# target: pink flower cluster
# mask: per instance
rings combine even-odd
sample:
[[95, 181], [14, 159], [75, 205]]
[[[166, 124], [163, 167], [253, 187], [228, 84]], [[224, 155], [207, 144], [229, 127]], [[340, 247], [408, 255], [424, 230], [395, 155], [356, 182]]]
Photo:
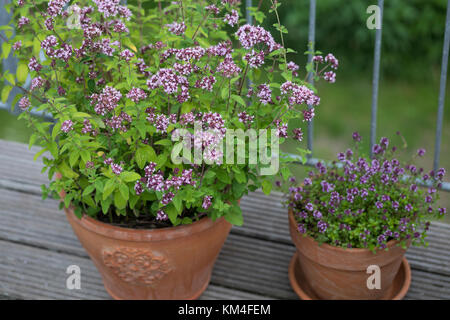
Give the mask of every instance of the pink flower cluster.
[[237, 24], [239, 19], [239, 15], [237, 11], [233, 9], [231, 12], [231, 14], [227, 13], [223, 21], [227, 23], [231, 26], [233, 27]]
[[145, 176], [135, 182], [135, 191], [138, 196], [144, 191], [144, 187], [151, 191], [155, 191], [164, 192], [164, 195], [162, 196], [161, 203], [164, 205], [170, 204], [175, 196], [174, 190], [175, 191], [179, 190], [183, 186], [191, 185], [195, 187], [196, 183], [193, 178], [193, 169], [183, 170], [181, 176], [177, 176], [178, 172], [173, 174], [172, 176], [165, 180], [162, 171], [156, 172], [157, 163], [151, 162], [144, 168]]
[[34, 71], [39, 72], [41, 70], [43, 66], [37, 62], [37, 61], [35, 57], [32, 57], [29, 62], [28, 66], [31, 71]]
[[179, 36], [183, 34], [186, 30], [187, 27], [186, 26], [184, 22], [178, 23], [179, 22], [174, 22], [172, 23], [167, 25], [168, 30], [172, 33]]
[[212, 203], [212, 196], [205, 196], [203, 200], [202, 207], [204, 210], [208, 210], [210, 207]]
[[244, 60], [246, 60], [251, 68], [257, 68], [261, 67], [264, 63], [264, 60], [265, 56], [263, 51], [257, 52], [252, 49], [252, 51], [244, 56]]
[[61, 131], [65, 132], [66, 133], [67, 133], [72, 130], [73, 130], [73, 122], [71, 120], [67, 120], [63, 122], [61, 126]]
[[288, 95], [288, 101], [290, 105], [295, 105], [295, 104], [299, 105], [304, 104], [315, 106], [320, 103], [320, 98], [316, 95], [315, 95], [313, 91], [304, 85], [300, 85], [290, 82], [292, 81], [288, 81], [284, 83], [280, 87], [282, 95]]
[[94, 109], [97, 114], [104, 115], [108, 112], [113, 111], [117, 106], [119, 101], [122, 97], [122, 94], [116, 89], [107, 85], [98, 96], [98, 94], [92, 94], [90, 98], [91, 98], [91, 104], [96, 104]]
[[138, 102], [147, 98], [147, 95], [144, 90], [139, 88], [134, 87], [128, 92], [129, 93], [125, 96], [134, 102], [136, 103], [140, 103]]
[[247, 24], [240, 27], [236, 33], [242, 46], [246, 49], [250, 49], [258, 44], [263, 43], [268, 47], [269, 53], [281, 47], [275, 42], [275, 41], [270, 33], [263, 28], [259, 26], [254, 26]]
[[69, 0], [51, 0], [48, 2], [47, 15], [48, 13], [51, 17], [55, 17], [61, 14], [62, 10], [68, 1]]
[[272, 92], [268, 84], [262, 84], [258, 86], [258, 92], [257, 97], [260, 98], [260, 102], [265, 105], [272, 102], [271, 94]]
[[30, 100], [26, 97], [22, 97], [19, 102], [18, 104], [20, 108], [20, 109], [25, 110], [31, 105]]
[[45, 81], [42, 77], [38, 76], [38, 77], [32, 79], [30, 87], [30, 91], [41, 88], [44, 85]]
[[30, 19], [26, 17], [23, 17], [19, 18], [17, 26], [18, 26], [18, 29], [20, 29], [24, 26], [30, 23]]
[[240, 73], [241, 69], [237, 66], [231, 58], [225, 58], [225, 60], [219, 64], [217, 68], [217, 72], [221, 72], [223, 76], [227, 77], [225, 78], [230, 78]]
[[239, 121], [243, 123], [245, 125], [251, 124], [253, 122], [254, 118], [254, 116], [250, 115], [244, 111], [238, 114]]
[[120, 57], [124, 59], [125, 61], [129, 62], [132, 57], [134, 57], [134, 53], [133, 53], [128, 49], [123, 50], [120, 54]]

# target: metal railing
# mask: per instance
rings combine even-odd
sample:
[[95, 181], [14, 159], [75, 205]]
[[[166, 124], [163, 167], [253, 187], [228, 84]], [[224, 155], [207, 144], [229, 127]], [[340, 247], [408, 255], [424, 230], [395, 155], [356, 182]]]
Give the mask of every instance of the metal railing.
[[[441, 67], [439, 97], [435, 139], [435, 145], [433, 167], [434, 171], [438, 170], [442, 139], [443, 115], [444, 111], [445, 96], [450, 40], [450, 0], [448, 0], [447, 7], [445, 29]], [[380, 20], [381, 28], [376, 30], [374, 50], [374, 58], [372, 88], [371, 118], [370, 127], [370, 154], [372, 154], [372, 149], [376, 140], [378, 98], [378, 94], [381, 56], [382, 34], [382, 19], [384, 7], [384, 0], [378, 0], [378, 6], [380, 9]], [[310, 0], [309, 18], [308, 40], [310, 44], [315, 44], [316, 0]], [[309, 121], [307, 131], [307, 147], [312, 152], [308, 155], [306, 165], [314, 166], [318, 162], [323, 160], [313, 157], [313, 135], [314, 121]], [[11, 56], [3, 62], [3, 70], [8, 70], [13, 71], [17, 66], [17, 61]], [[9, 21], [10, 17], [2, 6], [0, 9], [0, 25], [6, 25]], [[11, 102], [16, 93], [20, 93], [12, 91], [7, 103], [0, 102], [0, 109], [4, 109], [11, 110]], [[443, 182], [440, 190], [442, 190], [450, 192], [450, 182]], [[252, 24], [252, 17], [249, 10], [246, 10], [246, 17], [247, 23]], [[253, 0], [245, 0], [246, 8], [253, 6]], [[311, 73], [307, 78], [310, 83], [314, 82]], [[418, 181], [422, 186], [428, 186], [428, 182]], [[308, 54], [308, 63], [312, 58], [312, 54]], [[39, 112], [33, 114], [40, 116], [46, 116]], [[297, 157], [295, 154], [290, 156]]]

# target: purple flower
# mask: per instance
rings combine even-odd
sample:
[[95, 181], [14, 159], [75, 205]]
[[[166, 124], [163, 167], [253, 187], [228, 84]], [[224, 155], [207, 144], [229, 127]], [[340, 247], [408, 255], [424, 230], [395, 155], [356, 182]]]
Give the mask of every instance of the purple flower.
[[417, 150], [417, 155], [421, 157], [424, 156], [425, 152], [426, 152], [425, 149], [421, 149], [423, 148]]
[[327, 71], [329, 72], [325, 72], [323, 77], [325, 81], [329, 82], [330, 83], [335, 83], [336, 79], [336, 73], [332, 71]]
[[18, 104], [20, 108], [20, 109], [25, 110], [31, 105], [30, 100], [26, 97], [22, 97], [19, 102]]
[[339, 68], [338, 67], [338, 59], [334, 58], [336, 57], [331, 53], [329, 53], [325, 58], [325, 62], [330, 63], [332, 68], [335, 69]]
[[379, 201], [378, 200], [375, 204], [378, 209], [382, 209], [383, 207], [383, 203]]
[[298, 224], [298, 231], [302, 234], [306, 233], [306, 228], [304, 224]]
[[20, 50], [21, 46], [22, 48], [22, 41], [18, 40], [20, 41], [15, 42], [12, 47], [13, 49], [13, 50], [17, 51]]
[[142, 194], [143, 190], [142, 184], [141, 183], [139, 179], [138, 181], [136, 181], [134, 188], [136, 195], [138, 195]]
[[147, 95], [144, 90], [143, 90], [139, 88], [133, 87], [128, 93], [126, 96], [128, 98], [132, 100], [133, 102], [138, 103], [138, 102], [147, 98]]
[[63, 122], [61, 126], [61, 130], [66, 133], [67, 133], [72, 130], [73, 130], [73, 122], [71, 120], [67, 120]]
[[359, 133], [357, 132], [353, 132], [352, 137], [354, 141], [359, 142], [361, 141], [361, 137]]
[[442, 215], [446, 214], [447, 211], [445, 207], [440, 207], [438, 210], [439, 214]]
[[185, 31], [187, 27], [186, 26], [184, 23], [184, 22], [179, 23], [177, 22], [173, 22], [173, 23], [166, 25], [169, 31], [174, 34], [179, 36], [183, 34], [184, 34]]
[[111, 166], [111, 169], [114, 174], [119, 175], [120, 175], [120, 174], [123, 170], [123, 169], [120, 165], [113, 163], [109, 166]]
[[380, 235], [379, 235], [377, 239], [379, 244], [380, 244], [386, 241], [386, 236], [382, 234]]
[[314, 208], [313, 207], [312, 203], [308, 203], [305, 205], [305, 209], [309, 211], [313, 211]]
[[26, 17], [21, 16], [23, 17], [19, 18], [18, 23], [18, 29], [22, 28], [23, 26], [28, 24], [30, 23], [30, 19]]
[[156, 220], [163, 221], [164, 221], [168, 220], [168, 216], [163, 210], [159, 210], [158, 209], [157, 214]]
[[268, 48], [270, 53], [278, 47], [271, 34], [260, 26], [254, 26], [247, 24], [240, 27], [236, 33], [242, 46], [243, 47], [248, 50], [260, 43], [264, 43]]
[[231, 12], [231, 14], [227, 13], [224, 18], [223, 21], [227, 23], [231, 26], [234, 27], [234, 25], [238, 23], [239, 17], [238, 13], [237, 11], [233, 9]]
[[407, 204], [406, 206], [405, 204], [405, 210], [409, 212], [410, 212], [413, 208], [411, 204]]
[[172, 203], [172, 201], [175, 196], [176, 195], [172, 192], [169, 192], [163, 195], [161, 200], [161, 204], [166, 205], [170, 203], [171, 201]]
[[208, 210], [210, 207], [212, 203], [212, 196], [205, 196], [203, 200], [202, 207], [203, 209]]
[[320, 219], [317, 223], [318, 230], [320, 233], [324, 233], [327, 229], [328, 225], [327, 223], [321, 220]]
[[399, 207], [399, 203], [397, 201], [393, 201], [392, 204], [392, 209], [393, 207], [396, 211]]
[[293, 136], [294, 134], [293, 138], [296, 140], [300, 142], [303, 140], [303, 132], [301, 128], [294, 128], [293, 131]]
[[313, 214], [314, 218], [319, 219], [323, 218], [322, 217], [322, 213], [320, 211], [316, 210], [314, 210]]
[[265, 105], [271, 102], [272, 101], [271, 94], [272, 92], [268, 84], [262, 84], [258, 86], [258, 92], [257, 97], [260, 98], [260, 102]]

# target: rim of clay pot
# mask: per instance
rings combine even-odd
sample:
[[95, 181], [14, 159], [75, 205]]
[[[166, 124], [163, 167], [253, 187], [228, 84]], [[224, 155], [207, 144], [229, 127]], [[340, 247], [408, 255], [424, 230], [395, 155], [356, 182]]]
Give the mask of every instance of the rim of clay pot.
[[[370, 251], [369, 249], [365, 248], [346, 248], [334, 246], [326, 243], [322, 243], [320, 246], [328, 250], [332, 250], [344, 253], [345, 252], [361, 253], [365, 252]], [[290, 207], [288, 211], [290, 223], [294, 226], [298, 225], [297, 224], [295, 220], [293, 211]], [[399, 243], [397, 240], [392, 239], [386, 243], [389, 249], [395, 246]], [[308, 235], [303, 235], [299, 233], [298, 234], [299, 237], [306, 238], [311, 241], [317, 242], [314, 238]]]
[[[298, 267], [298, 254], [299, 253], [295, 252], [290, 262], [288, 271], [290, 283], [293, 290], [298, 295], [300, 299], [305, 300], [313, 300], [314, 298], [309, 295], [304, 289], [299, 282], [296, 275], [296, 267]], [[400, 289], [390, 300], [402, 300], [405, 296], [409, 290], [412, 278], [411, 273], [411, 269], [408, 260], [403, 256], [402, 261], [400, 268], [404, 269], [403, 270], [404, 276], [404, 281]], [[395, 276], [398, 277], [398, 274]]]
[[201, 232], [219, 223], [226, 221], [222, 216], [214, 221], [207, 216], [191, 224], [157, 229], [133, 229], [110, 225], [92, 218], [84, 214], [81, 219], [75, 216], [72, 206], [70, 209], [64, 208], [67, 215], [69, 215], [72, 220], [88, 230], [106, 237], [123, 240], [134, 241], [159, 241], [175, 239]]

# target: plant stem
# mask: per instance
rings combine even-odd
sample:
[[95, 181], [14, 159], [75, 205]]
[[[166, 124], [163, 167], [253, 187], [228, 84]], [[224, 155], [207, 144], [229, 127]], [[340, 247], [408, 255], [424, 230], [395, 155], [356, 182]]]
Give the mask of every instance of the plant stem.
[[[287, 69], [287, 64], [286, 49], [285, 47], [283, 33], [281, 28], [281, 24], [278, 12], [275, 4], [274, 4], [274, 0], [270, 0], [272, 4], [272, 7], [276, 15], [278, 26], [279, 31], [283, 49], [283, 53], [285, 64], [284, 69], [285, 67], [285, 72]], [[276, 0], [275, 0], [276, 3], [278, 1]]]

